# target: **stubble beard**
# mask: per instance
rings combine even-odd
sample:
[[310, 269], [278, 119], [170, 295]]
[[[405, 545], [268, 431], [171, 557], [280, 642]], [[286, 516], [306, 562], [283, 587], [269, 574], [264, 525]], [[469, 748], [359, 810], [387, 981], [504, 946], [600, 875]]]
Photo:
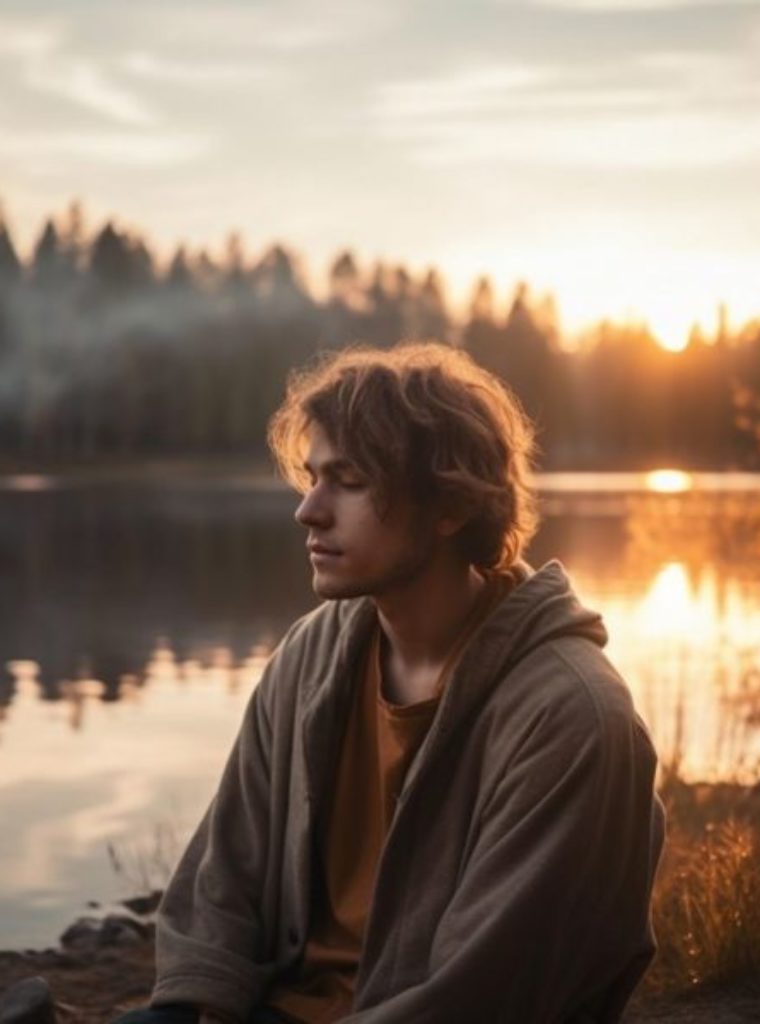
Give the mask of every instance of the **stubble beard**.
[[426, 532], [412, 538], [397, 563], [381, 574], [369, 575], [363, 579], [319, 579], [319, 572], [315, 568], [312, 580], [312, 588], [317, 596], [326, 600], [351, 599], [361, 597], [379, 598], [391, 591], [403, 588], [414, 582], [431, 563], [435, 550], [435, 537]]

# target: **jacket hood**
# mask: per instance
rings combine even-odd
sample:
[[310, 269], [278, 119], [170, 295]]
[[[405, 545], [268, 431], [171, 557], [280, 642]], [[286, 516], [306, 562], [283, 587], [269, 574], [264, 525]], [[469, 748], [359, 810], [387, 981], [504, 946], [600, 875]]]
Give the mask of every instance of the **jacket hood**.
[[519, 660], [537, 645], [562, 636], [579, 636], [587, 638], [601, 648], [607, 644], [608, 635], [600, 614], [586, 607], [580, 602], [560, 561], [553, 559], [536, 571], [526, 562], [520, 560], [512, 570], [518, 584], [494, 610], [484, 626], [484, 632], [498, 634], [501, 643], [509, 639], [510, 661]]
[[511, 570], [518, 583], [493, 610], [468, 644], [443, 695], [441, 711], [443, 717], [451, 722], [461, 721], [481, 702], [493, 686], [535, 649], [561, 637], [582, 637], [601, 649], [607, 643], [608, 635], [600, 614], [584, 606], [575, 593], [561, 561], [554, 559], [535, 571], [527, 562], [519, 561]]

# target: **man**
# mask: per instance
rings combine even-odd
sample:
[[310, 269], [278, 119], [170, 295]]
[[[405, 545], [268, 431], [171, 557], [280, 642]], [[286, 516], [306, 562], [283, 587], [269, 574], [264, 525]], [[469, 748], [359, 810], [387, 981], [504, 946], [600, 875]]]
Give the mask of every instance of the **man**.
[[168, 885], [157, 921], [157, 980], [149, 1010], [126, 1015], [127, 1022], [294, 1022], [360, 1024], [561, 1024], [616, 1021], [654, 952], [648, 905], [663, 834], [662, 809], [652, 790], [656, 756], [624, 684], [601, 650], [607, 637], [599, 615], [582, 607], [557, 560], [535, 571], [521, 557], [538, 524], [530, 470], [535, 445], [531, 426], [509, 390], [456, 349], [433, 344], [345, 352], [294, 378], [270, 429], [270, 443], [283, 473], [304, 495], [295, 517], [305, 529], [315, 593], [325, 601], [291, 628], [272, 657], [251, 699], [215, 798]]

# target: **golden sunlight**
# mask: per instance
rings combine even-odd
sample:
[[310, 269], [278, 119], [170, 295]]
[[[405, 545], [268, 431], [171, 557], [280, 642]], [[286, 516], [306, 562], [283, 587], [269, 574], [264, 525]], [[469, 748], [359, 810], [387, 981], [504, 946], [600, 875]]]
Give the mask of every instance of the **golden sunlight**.
[[684, 350], [688, 343], [688, 335], [683, 327], [670, 329], [657, 324], [651, 317], [653, 321], [650, 325], [653, 334], [657, 342], [664, 350], [672, 352], [680, 352]]
[[757, 759], [760, 755], [760, 734], [753, 723], [758, 720], [758, 694], [749, 684], [754, 670], [752, 658], [760, 619], [745, 588], [737, 584], [727, 585], [713, 568], [694, 576], [684, 562], [674, 560], [661, 566], [634, 607], [625, 602], [608, 606], [605, 614], [615, 646], [628, 667], [631, 688], [656, 739], [663, 763], [676, 764], [683, 778], [694, 780], [741, 778], [755, 782]]
[[605, 318], [615, 323], [646, 325], [662, 349], [676, 353], [686, 348], [691, 330], [697, 324], [709, 340], [720, 329], [721, 307], [732, 324], [756, 315], [755, 269], [745, 260], [729, 252], [704, 249], [689, 251], [650, 240], [643, 225], [637, 227], [623, 220], [613, 226], [584, 214], [584, 218], [554, 232], [550, 243], [539, 238], [521, 247], [519, 262], [511, 262], [500, 238], [479, 238], [476, 246], [458, 238], [456, 246], [441, 251], [440, 258], [455, 297], [459, 296], [464, 311], [476, 276], [492, 268], [500, 268], [495, 280], [526, 280], [534, 297], [552, 293], [556, 300], [562, 331], [569, 346]]
[[642, 636], [655, 637], [693, 637], [709, 633], [712, 620], [712, 608], [709, 602], [693, 595], [686, 568], [681, 562], [673, 562], [662, 567], [639, 608], [637, 618]]
[[[671, 352], [680, 352], [688, 345], [689, 329], [694, 319], [694, 313], [699, 307], [694, 301], [694, 297], [687, 285], [677, 299], [668, 293], [651, 293], [642, 312], [641, 317], [647, 324], [651, 333], [661, 348]], [[707, 318], [708, 325], [713, 318], [711, 316]]]
[[645, 477], [645, 482], [647, 490], [659, 493], [681, 493], [691, 490], [695, 484], [691, 473], [676, 469], [664, 468], [648, 472]]

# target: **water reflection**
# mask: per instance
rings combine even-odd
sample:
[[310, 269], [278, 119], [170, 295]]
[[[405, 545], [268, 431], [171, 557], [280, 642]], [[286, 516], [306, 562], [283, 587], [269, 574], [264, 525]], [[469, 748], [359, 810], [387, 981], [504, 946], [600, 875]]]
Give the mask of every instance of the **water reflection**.
[[627, 670], [655, 734], [662, 758], [671, 769], [690, 779], [735, 778], [752, 784], [760, 773], [760, 732], [758, 726], [760, 631], [760, 502], [755, 494], [690, 492], [664, 497], [630, 496], [626, 512], [626, 545], [621, 569], [628, 580], [641, 579], [646, 584], [634, 602], [611, 598], [604, 607], [613, 637], [612, 647]]
[[684, 492], [692, 489], [694, 485], [694, 479], [691, 473], [676, 469], [659, 469], [647, 473], [646, 478], [647, 489], [659, 493], [675, 493]]
[[[179, 700], [183, 686], [202, 682], [212, 694], [251, 688], [268, 651], [289, 622], [313, 603], [300, 533], [289, 520], [294, 501], [286, 492], [184, 486], [166, 491], [114, 487], [15, 495], [16, 513], [0, 515], [0, 536], [14, 589], [1, 586], [0, 654], [8, 672], [0, 685], [0, 737], [14, 726], [13, 706], [22, 692], [63, 704], [70, 727], [81, 731], [95, 702], [140, 702], [145, 689], [172, 682]], [[689, 777], [747, 777], [757, 769], [760, 524], [760, 492], [696, 487], [702, 477], [662, 469], [650, 475], [615, 474], [603, 492], [592, 490], [588, 477], [550, 477], [543, 495], [544, 524], [529, 554], [535, 565], [555, 556], [564, 562], [587, 602], [603, 611], [611, 634], [610, 653], [631, 685], [655, 735], [663, 760]]]
[[[3, 721], [0, 754], [0, 817], [13, 826], [0, 829], [0, 948], [49, 945], [90, 899], [113, 900], [130, 895], [148, 877], [154, 886], [166, 883], [156, 859], [155, 837], [171, 831], [178, 853], [211, 797], [250, 694], [259, 677], [268, 649], [255, 645], [241, 661], [222, 647], [199, 649], [183, 659], [164, 641], [156, 644], [143, 672], [122, 681], [121, 700], [103, 699], [104, 685], [93, 678], [63, 681], [58, 699], [42, 698], [35, 665], [15, 666], [16, 693]], [[114, 855], [123, 868], [117, 875]]]
[[193, 650], [218, 646], [228, 648], [238, 664], [261, 637], [278, 636], [289, 621], [313, 602], [302, 544], [289, 520], [296, 503], [288, 494], [213, 488], [137, 489], [116, 486], [5, 495], [0, 512], [0, 704], [13, 698], [14, 679], [2, 669], [11, 662], [34, 661], [39, 667], [40, 685], [49, 699], [57, 699], [60, 680], [96, 679], [104, 683], [106, 699], [118, 699], [122, 679], [140, 672], [152, 655], [157, 633], [169, 637], [181, 662], [193, 656]]
[[[314, 604], [301, 532], [291, 520], [295, 501], [284, 491], [261, 492], [217, 482], [214, 486], [34, 488], [5, 492], [0, 510], [0, 814], [14, 828], [0, 830], [0, 946], [49, 943], [88, 899], [130, 894], [130, 879], [114, 875], [115, 861], [143, 870], [155, 836], [170, 824], [179, 849], [210, 798], [246, 704], [273, 644], [292, 620]], [[633, 689], [637, 705], [651, 727], [663, 762], [689, 779], [735, 778], [755, 783], [760, 761], [760, 490], [743, 490], [732, 477], [723, 489], [666, 477], [632, 486], [629, 477], [599, 491], [599, 479], [563, 477], [549, 482], [542, 496], [543, 524], [527, 556], [535, 566], [556, 557], [565, 564], [585, 603], [602, 611], [611, 637], [608, 652]]]
[[627, 540], [625, 571], [637, 573], [643, 565], [652, 573], [670, 562], [683, 563], [693, 582], [707, 569], [714, 568], [718, 574], [718, 588], [724, 581], [727, 586], [737, 577], [757, 581], [760, 576], [760, 494], [722, 493], [706, 493], [696, 491], [679, 494], [657, 495], [632, 495], [626, 499], [624, 515]]
[[249, 694], [258, 681], [274, 645], [271, 640], [254, 643], [245, 657], [238, 662], [229, 647], [217, 646], [180, 660], [166, 637], [158, 637], [154, 650], [140, 673], [125, 673], [119, 679], [115, 692], [103, 681], [84, 674], [76, 679], [62, 679], [52, 683], [41, 693], [39, 664], [31, 660], [10, 661], [7, 665], [12, 681], [11, 689], [14, 695], [8, 704], [0, 706], [0, 722], [12, 717], [13, 703], [33, 700], [40, 696], [51, 702], [60, 701], [68, 724], [76, 732], [84, 726], [87, 706], [107, 699], [139, 704], [145, 689], [169, 683], [179, 688], [202, 685], [219, 693], [237, 694], [241, 689]]
[[652, 728], [664, 766], [690, 780], [736, 779], [754, 784], [760, 767], [760, 688], [758, 676], [760, 669], [760, 611], [757, 588], [750, 589], [739, 580], [722, 581], [714, 566], [707, 566], [696, 581], [691, 578], [685, 563], [673, 562], [660, 567], [640, 600], [632, 607], [629, 601], [609, 599], [605, 605], [605, 617], [611, 634], [610, 653], [623, 668], [640, 708]]

